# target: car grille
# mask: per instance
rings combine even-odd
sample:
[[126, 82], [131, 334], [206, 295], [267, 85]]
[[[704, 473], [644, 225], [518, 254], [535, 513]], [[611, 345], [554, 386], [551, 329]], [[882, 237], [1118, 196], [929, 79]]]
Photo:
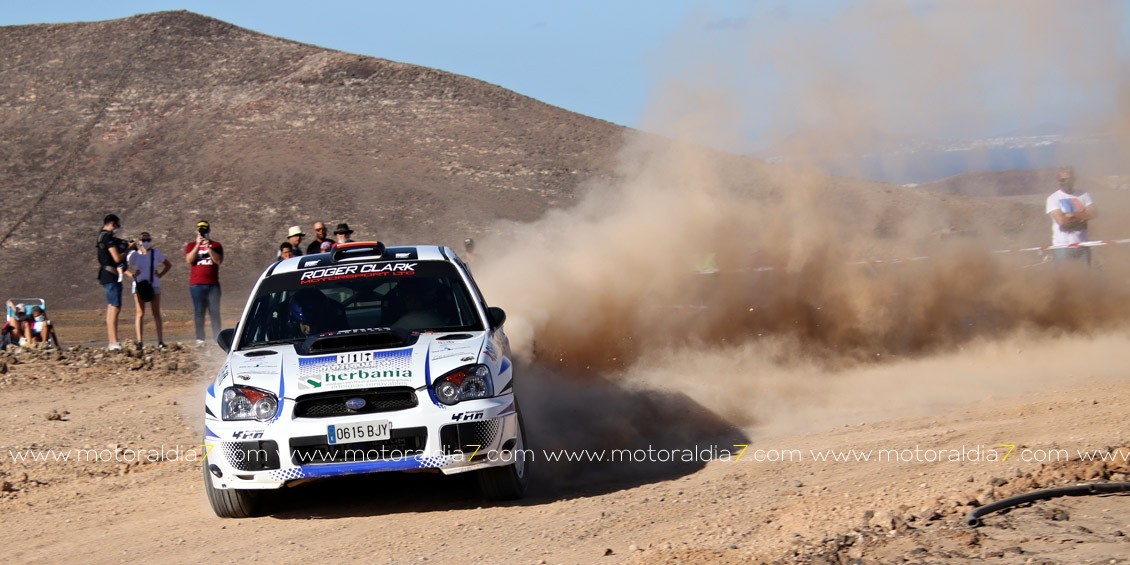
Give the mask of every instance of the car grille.
[[[294, 412], [295, 418], [318, 418], [397, 411], [417, 407], [418, 401], [415, 390], [409, 387], [388, 387], [390, 388], [369, 389], [350, 391], [336, 391], [303, 396], [296, 401]], [[346, 401], [357, 398], [362, 399], [366, 402], [360, 409], [351, 409], [346, 406]]]
[[427, 427], [391, 429], [390, 439], [385, 440], [329, 445], [325, 435], [292, 438], [290, 442], [292, 462], [296, 465], [369, 461], [410, 457], [424, 453], [427, 437]]
[[444, 453], [451, 454], [456, 452], [473, 453], [477, 451], [485, 451], [494, 444], [501, 430], [501, 418], [497, 418], [478, 422], [462, 423], [443, 426], [440, 430], [441, 447]]
[[274, 441], [250, 441], [246, 442], [221, 442], [221, 446], [224, 456], [232, 467], [240, 471], [252, 471], [275, 470], [280, 468], [280, 462], [278, 444]]

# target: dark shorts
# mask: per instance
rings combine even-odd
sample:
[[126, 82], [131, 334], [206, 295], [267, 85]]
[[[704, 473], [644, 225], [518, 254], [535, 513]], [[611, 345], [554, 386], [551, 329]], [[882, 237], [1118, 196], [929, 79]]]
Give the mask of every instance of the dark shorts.
[[111, 283], [103, 283], [106, 300], [108, 305], [120, 308], [122, 304], [121, 302], [122, 292], [122, 283], [118, 282]]

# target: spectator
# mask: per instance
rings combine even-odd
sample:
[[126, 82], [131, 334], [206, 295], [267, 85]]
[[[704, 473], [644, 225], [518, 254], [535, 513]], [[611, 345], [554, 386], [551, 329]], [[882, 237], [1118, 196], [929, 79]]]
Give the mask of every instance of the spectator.
[[107, 314], [106, 319], [109, 350], [121, 350], [118, 338], [118, 322], [121, 308], [122, 280], [126, 264], [124, 251], [127, 246], [126, 242], [116, 237], [115, 232], [121, 229], [120, 219], [114, 214], [109, 214], [104, 217], [104, 224], [97, 238], [97, 254], [99, 265], [98, 278], [103, 287], [107, 305]]
[[324, 223], [319, 221], [313, 224], [314, 239], [307, 247], [306, 254], [316, 254], [322, 252], [323, 243], [332, 243], [332, 241], [327, 238], [327, 231]]
[[321, 247], [320, 251], [324, 253], [332, 251], [335, 243], [328, 240], [321, 243]]
[[347, 223], [339, 223], [333, 232], [336, 239], [336, 244], [350, 243], [353, 242], [351, 235], [353, 232], [349, 227]]
[[52, 323], [47, 319], [45, 311], [39, 306], [34, 306], [31, 311], [30, 329], [31, 337], [28, 339], [33, 343], [46, 343], [48, 346], [53, 345], [57, 350], [59, 347], [59, 342]]
[[280, 244], [277, 258], [276, 262], [288, 259], [294, 257], [294, 249], [293, 245], [289, 242], [284, 242]]
[[[1087, 229], [1088, 221], [1095, 218], [1097, 214], [1094, 201], [1088, 192], [1076, 192], [1075, 187], [1076, 176], [1073, 167], [1062, 167], [1057, 174], [1059, 189], [1048, 197], [1046, 203], [1046, 213], [1052, 217], [1052, 246], [1066, 245], [1088, 241]], [[1091, 266], [1090, 247], [1052, 249], [1055, 262], [1082, 261]]]
[[300, 226], [291, 226], [288, 231], [287, 241], [292, 245], [292, 256], [299, 256], [303, 255], [303, 249], [301, 243], [303, 238], [306, 234], [302, 232]]
[[25, 307], [21, 304], [14, 304], [10, 299], [6, 304], [6, 320], [2, 330], [3, 336], [3, 342], [5, 345], [9, 343], [19, 345], [30, 340], [31, 334], [31, 330], [28, 318], [25, 311]]
[[195, 242], [187, 243], [185, 249], [185, 262], [191, 266], [189, 287], [194, 306], [194, 323], [197, 346], [204, 344], [204, 319], [206, 310], [211, 319], [214, 340], [221, 330], [220, 310], [221, 290], [219, 280], [219, 267], [225, 258], [221, 242], [210, 240], [210, 224], [202, 220], [196, 224], [197, 232]]
[[475, 257], [474, 254], [474, 240], [471, 238], [466, 238], [464, 241], [465, 254], [462, 258], [463, 262], [468, 265], [474, 262]]
[[151, 235], [147, 232], [142, 232], [139, 237], [139, 243], [134, 251], [130, 252], [127, 258], [129, 270], [134, 280], [133, 285], [133, 292], [136, 308], [135, 329], [139, 348], [143, 341], [143, 331], [145, 307], [146, 303], [137, 292], [138, 282], [147, 282], [152, 286], [153, 296], [150, 302], [158, 341], [158, 348], [164, 350], [166, 347], [163, 341], [163, 322], [160, 309], [161, 288], [160, 280], [172, 268], [172, 264], [166, 256], [159, 250], [153, 247]]

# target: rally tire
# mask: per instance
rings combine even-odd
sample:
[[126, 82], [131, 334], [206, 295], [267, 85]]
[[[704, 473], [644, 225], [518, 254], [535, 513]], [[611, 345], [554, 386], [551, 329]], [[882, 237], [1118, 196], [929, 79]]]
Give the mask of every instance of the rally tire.
[[[530, 462], [525, 460], [524, 456], [515, 457], [515, 462], [509, 465], [489, 468], [478, 471], [477, 474], [480, 490], [484, 498], [491, 501], [505, 501], [521, 499], [525, 496], [528, 487], [530, 470]], [[517, 416], [519, 430], [518, 441], [514, 448], [514, 452], [522, 452], [527, 444], [525, 434], [525, 427], [519, 409]]]
[[214, 487], [212, 483], [213, 478], [208, 470], [209, 464], [206, 458], [202, 466], [204, 485], [208, 499], [215, 514], [222, 518], [247, 518], [257, 516], [263, 505], [263, 493], [256, 490], [232, 489], [219, 489]]

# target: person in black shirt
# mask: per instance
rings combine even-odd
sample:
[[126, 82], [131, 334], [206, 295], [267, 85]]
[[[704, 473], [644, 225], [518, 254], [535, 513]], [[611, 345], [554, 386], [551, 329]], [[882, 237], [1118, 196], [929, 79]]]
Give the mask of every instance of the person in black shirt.
[[322, 252], [322, 242], [330, 241], [327, 237], [327, 230], [324, 223], [319, 221], [314, 223], [313, 226], [314, 240], [306, 247], [306, 255], [316, 254]]
[[129, 246], [125, 241], [115, 236], [115, 232], [121, 228], [121, 222], [117, 215], [109, 214], [104, 217], [104, 225], [97, 238], [97, 254], [99, 266], [98, 279], [103, 288], [107, 303], [107, 313], [106, 320], [108, 339], [108, 350], [121, 350], [118, 338], [118, 323], [121, 307], [122, 285], [122, 278], [125, 268], [125, 249]]

